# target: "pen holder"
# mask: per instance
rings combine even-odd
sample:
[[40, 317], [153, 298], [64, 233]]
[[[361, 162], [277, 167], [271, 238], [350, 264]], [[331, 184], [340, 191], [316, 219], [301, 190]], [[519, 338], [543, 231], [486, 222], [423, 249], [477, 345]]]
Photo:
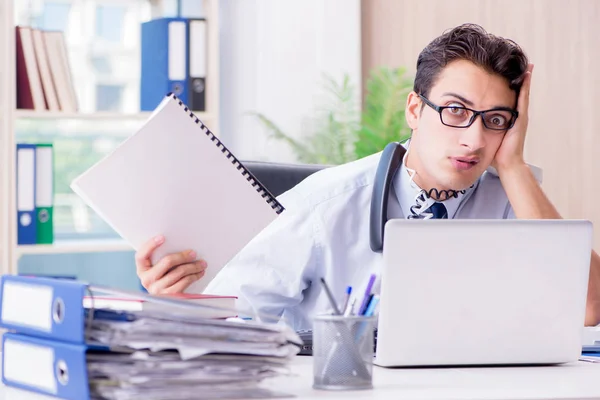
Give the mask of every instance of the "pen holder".
[[372, 369], [374, 353], [374, 339], [373, 334], [375, 321], [375, 317], [358, 316], [320, 315], [315, 317], [313, 327], [313, 388], [331, 390], [347, 390], [372, 389]]

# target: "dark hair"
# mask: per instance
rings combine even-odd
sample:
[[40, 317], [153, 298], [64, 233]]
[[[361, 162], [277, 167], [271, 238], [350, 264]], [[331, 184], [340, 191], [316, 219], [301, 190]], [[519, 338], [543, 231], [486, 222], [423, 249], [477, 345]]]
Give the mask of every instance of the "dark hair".
[[481, 26], [474, 24], [464, 24], [443, 33], [428, 44], [418, 56], [414, 88], [415, 93], [427, 96], [442, 69], [449, 63], [456, 60], [465, 60], [470, 61], [489, 72], [498, 74], [508, 80], [510, 88], [518, 94], [520, 90], [528, 63], [527, 57], [519, 46], [513, 41], [486, 32]]

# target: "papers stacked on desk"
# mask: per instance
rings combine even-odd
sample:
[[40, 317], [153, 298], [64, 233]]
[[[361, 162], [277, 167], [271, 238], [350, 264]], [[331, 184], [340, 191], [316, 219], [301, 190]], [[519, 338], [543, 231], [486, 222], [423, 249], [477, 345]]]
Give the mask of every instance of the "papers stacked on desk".
[[[299, 352], [302, 342], [295, 332], [285, 325], [242, 320], [211, 319], [202, 316], [203, 305], [194, 304], [142, 295], [146, 301], [160, 302], [162, 306], [155, 309], [121, 310], [93, 307], [93, 300], [84, 308], [84, 295], [96, 289], [79, 282], [3, 275], [0, 279], [0, 326], [10, 330], [3, 336], [2, 372], [5, 385], [56, 396], [68, 400], [105, 399], [134, 399], [157, 400], [288, 397], [283, 393], [275, 393], [260, 384], [265, 379], [286, 374], [289, 361]], [[23, 359], [36, 360], [36, 365], [24, 364]]]
[[300, 339], [292, 330], [285, 326], [258, 323], [251, 321], [240, 321], [213, 320], [189, 315], [168, 314], [161, 312], [118, 312], [106, 310], [96, 310], [88, 333], [90, 340], [110, 346], [120, 346], [135, 349], [149, 349], [156, 351], [176, 348], [184, 360], [209, 353], [244, 354], [286, 358], [295, 355], [299, 350]]
[[206, 355], [193, 360], [182, 361], [176, 353], [139, 351], [131, 354], [125, 354], [121, 356], [97, 354], [88, 354], [88, 369], [91, 393], [101, 398], [116, 399], [142, 399], [152, 400], [156, 399], [227, 398], [266, 398], [284, 394], [272, 393], [256, 384], [263, 379], [278, 376], [285, 371], [285, 364], [278, 359], [266, 360], [262, 357], [231, 356], [227, 355]]
[[114, 311], [96, 310], [89, 333], [89, 340], [109, 346], [113, 351], [87, 352], [87, 365], [91, 394], [110, 399], [134, 398], [155, 399], [222, 398], [246, 398], [282, 396], [282, 393], [271, 393], [258, 385], [263, 379], [277, 376], [286, 372], [286, 362], [299, 351], [296, 334], [284, 326], [267, 325], [259, 323], [216, 320], [173, 315], [158, 312], [120, 313]]
[[600, 324], [599, 326], [589, 327], [584, 327], [583, 338], [582, 355], [580, 358], [581, 361], [591, 362], [596, 363], [600, 363]]

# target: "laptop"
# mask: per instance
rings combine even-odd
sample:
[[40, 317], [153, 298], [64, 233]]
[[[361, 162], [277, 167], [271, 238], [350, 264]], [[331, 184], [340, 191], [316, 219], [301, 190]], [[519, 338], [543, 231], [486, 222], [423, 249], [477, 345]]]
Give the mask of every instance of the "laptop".
[[592, 247], [592, 223], [583, 220], [415, 220], [393, 219], [385, 227], [377, 345], [374, 364], [385, 367], [416, 366], [465, 366], [539, 364], [557, 364], [575, 361], [581, 356], [588, 278]]

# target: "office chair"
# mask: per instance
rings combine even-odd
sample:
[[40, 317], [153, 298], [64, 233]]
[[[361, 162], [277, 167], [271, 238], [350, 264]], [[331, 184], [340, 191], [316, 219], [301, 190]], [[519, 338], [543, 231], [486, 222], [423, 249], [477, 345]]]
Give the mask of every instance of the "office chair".
[[328, 167], [327, 165], [305, 164], [298, 164], [254, 161], [241, 161], [244, 166], [266, 187], [273, 196], [278, 196], [293, 187], [312, 174], [324, 168]]

